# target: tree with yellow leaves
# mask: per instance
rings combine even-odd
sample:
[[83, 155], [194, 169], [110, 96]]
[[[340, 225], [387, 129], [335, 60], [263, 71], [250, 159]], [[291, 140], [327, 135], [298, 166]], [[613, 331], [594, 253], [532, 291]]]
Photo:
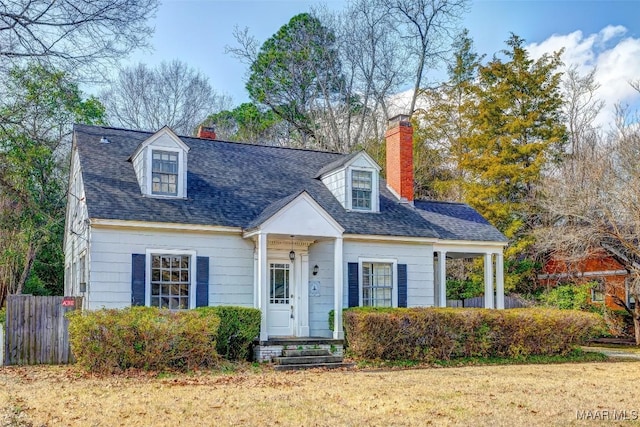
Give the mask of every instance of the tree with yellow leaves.
[[508, 276], [505, 285], [507, 289], [515, 289], [517, 284], [525, 284], [527, 275], [531, 275], [533, 263], [522, 262], [523, 256], [533, 242], [531, 231], [538, 221], [536, 197], [545, 168], [561, 158], [567, 138], [562, 115], [563, 100], [561, 91], [560, 52], [543, 56], [536, 60], [530, 59], [522, 38], [512, 35], [506, 42], [508, 48], [502, 51], [503, 57], [495, 56], [484, 65], [479, 63], [469, 39], [461, 36], [454, 63], [450, 71], [450, 80], [438, 93], [433, 92], [427, 97], [428, 108], [418, 121], [425, 130], [426, 147], [432, 149], [440, 144], [439, 152], [447, 152], [441, 166], [450, 173], [441, 175], [431, 186], [445, 195], [470, 204], [509, 238], [510, 244], [505, 252]]

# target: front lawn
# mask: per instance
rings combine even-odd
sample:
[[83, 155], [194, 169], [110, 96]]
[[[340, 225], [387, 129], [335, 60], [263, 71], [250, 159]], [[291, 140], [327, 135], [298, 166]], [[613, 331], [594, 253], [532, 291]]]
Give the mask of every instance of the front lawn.
[[606, 409], [612, 418], [615, 411], [627, 410], [626, 416], [631, 417], [640, 410], [640, 389], [636, 386], [639, 362], [601, 362], [580, 364], [475, 366], [449, 368], [284, 372], [255, 368], [229, 374], [205, 373], [167, 375], [137, 374], [98, 378], [71, 367], [0, 367], [0, 425], [131, 426], [168, 425], [275, 425], [391, 425], [565, 425], [577, 423], [577, 416], [602, 415]]

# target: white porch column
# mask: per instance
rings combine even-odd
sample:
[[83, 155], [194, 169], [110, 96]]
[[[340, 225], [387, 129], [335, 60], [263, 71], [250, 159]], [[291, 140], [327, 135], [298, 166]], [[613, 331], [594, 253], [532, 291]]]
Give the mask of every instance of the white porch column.
[[494, 295], [493, 284], [492, 253], [484, 253], [484, 278], [485, 288], [484, 307], [492, 309], [494, 308]]
[[337, 237], [334, 242], [334, 324], [333, 339], [344, 339], [342, 312], [343, 306], [343, 237]]
[[440, 307], [447, 307], [446, 277], [446, 251], [440, 250], [442, 251], [438, 251], [438, 298], [439, 300], [437, 305]]
[[298, 336], [303, 337], [309, 337], [310, 332], [309, 323], [309, 257], [308, 253], [303, 253], [300, 257], [300, 278], [298, 296]]
[[268, 320], [267, 316], [268, 312], [268, 283], [267, 276], [268, 278], [267, 257], [267, 234], [262, 232], [258, 234], [258, 252], [257, 256], [258, 260], [258, 284], [260, 295], [259, 301], [261, 314], [260, 341], [268, 341]]
[[504, 266], [503, 253], [501, 252], [496, 254], [496, 309], [504, 309]]
[[258, 266], [258, 248], [256, 247], [254, 251], [254, 285], [254, 308], [260, 309], [260, 300], [261, 296], [260, 292], [260, 286], [258, 276], [259, 276], [258, 271], [259, 271]]

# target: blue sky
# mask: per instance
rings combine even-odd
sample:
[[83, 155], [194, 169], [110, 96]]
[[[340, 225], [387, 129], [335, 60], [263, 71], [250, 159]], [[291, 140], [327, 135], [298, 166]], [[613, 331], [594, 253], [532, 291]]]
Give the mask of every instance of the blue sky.
[[[626, 80], [640, 78], [640, 0], [613, 1], [588, 1], [582, 0], [561, 1], [474, 0], [461, 25], [469, 29], [478, 52], [490, 56], [504, 48], [504, 42], [512, 32], [524, 38], [530, 46], [534, 57], [546, 51], [565, 47], [565, 63], [575, 63], [584, 71], [597, 64], [603, 85], [608, 85], [608, 91], [603, 91], [602, 96], [610, 108], [619, 101], [635, 104], [639, 97], [626, 87]], [[234, 44], [232, 33], [236, 25], [241, 28], [249, 27], [251, 33], [262, 42], [297, 13], [308, 11], [318, 1], [266, 0], [253, 1], [245, 0], [226, 1], [218, 0], [164, 0], [155, 20], [156, 31], [152, 43], [155, 50], [151, 53], [138, 52], [131, 58], [131, 62], [139, 61], [155, 64], [163, 60], [179, 59], [207, 74], [215, 91], [232, 95], [235, 105], [248, 100], [244, 86], [246, 66], [224, 52], [225, 45]], [[332, 9], [341, 9], [346, 2], [339, 0], [329, 0], [324, 2]]]

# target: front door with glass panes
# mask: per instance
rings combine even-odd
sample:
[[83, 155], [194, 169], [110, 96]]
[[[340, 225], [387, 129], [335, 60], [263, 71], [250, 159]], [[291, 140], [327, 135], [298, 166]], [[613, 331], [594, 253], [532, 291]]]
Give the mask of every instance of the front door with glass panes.
[[286, 261], [273, 261], [269, 263], [268, 294], [268, 334], [271, 336], [290, 336], [294, 335], [294, 315], [292, 273], [292, 266], [290, 262]]

